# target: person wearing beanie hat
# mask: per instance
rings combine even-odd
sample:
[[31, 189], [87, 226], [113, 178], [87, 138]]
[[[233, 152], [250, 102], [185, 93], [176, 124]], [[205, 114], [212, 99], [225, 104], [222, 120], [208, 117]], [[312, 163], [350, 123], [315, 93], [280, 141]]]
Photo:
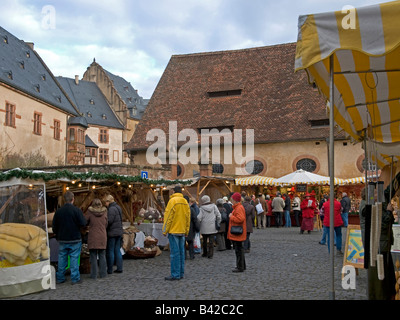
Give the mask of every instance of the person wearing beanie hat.
[[201, 199], [201, 203], [200, 212], [197, 218], [200, 223], [200, 232], [203, 238], [203, 242], [202, 246], [203, 248], [203, 252], [202, 256], [207, 257], [211, 259], [213, 257], [214, 245], [214, 239], [218, 231], [215, 224], [220, 225], [221, 221], [221, 214], [215, 204], [211, 203], [211, 199], [208, 195], [204, 195]]
[[[236, 260], [236, 268], [232, 272], [243, 272], [246, 268], [245, 258], [244, 254], [243, 243], [246, 239], [247, 234], [246, 223], [246, 215], [245, 210], [241, 202], [241, 193], [234, 193], [231, 198], [233, 202], [233, 210], [229, 216], [230, 219], [228, 233], [228, 239], [232, 241], [235, 250]], [[242, 226], [243, 232], [240, 234], [231, 234], [231, 226]]]
[[188, 236], [190, 227], [190, 219], [191, 213], [189, 204], [180, 191], [183, 190], [177, 186], [174, 189], [174, 194], [171, 195], [164, 213], [164, 223], [162, 229], [163, 234], [168, 236], [170, 251], [170, 265], [171, 275], [165, 278], [165, 280], [178, 280], [184, 277], [185, 257], [185, 247], [186, 237]]
[[106, 250], [107, 268], [107, 273], [109, 274], [113, 273], [114, 260], [115, 261], [117, 268], [114, 272], [119, 273], [123, 273], [123, 260], [122, 255], [120, 250], [123, 232], [122, 217], [122, 210], [120, 206], [115, 202], [112, 195], [107, 195], [104, 200], [105, 205], [108, 209], [108, 213], [107, 236], [107, 246]]
[[236, 202], [241, 202], [241, 199], [242, 197], [240, 193], [237, 192], [233, 194], [231, 198]]

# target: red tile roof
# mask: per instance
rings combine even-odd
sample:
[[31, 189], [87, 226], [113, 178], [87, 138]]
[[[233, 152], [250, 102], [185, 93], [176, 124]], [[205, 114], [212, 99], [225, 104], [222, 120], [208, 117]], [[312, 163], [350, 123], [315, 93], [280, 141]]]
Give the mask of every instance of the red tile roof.
[[[255, 129], [255, 143], [265, 143], [327, 139], [329, 135], [329, 128], [311, 128], [310, 120], [327, 118], [326, 104], [322, 96], [308, 82], [306, 72], [294, 73], [295, 42], [294, 43], [239, 50], [179, 55], [172, 56], [163, 74], [131, 141], [127, 145], [127, 150], [143, 150], [155, 142], [146, 142], [146, 134], [150, 129], [157, 128], [167, 133], [169, 121], [178, 121], [178, 131], [187, 128], [191, 129], [232, 126], [236, 129]], [[208, 92], [240, 90], [242, 94], [223, 97], [209, 97]]]

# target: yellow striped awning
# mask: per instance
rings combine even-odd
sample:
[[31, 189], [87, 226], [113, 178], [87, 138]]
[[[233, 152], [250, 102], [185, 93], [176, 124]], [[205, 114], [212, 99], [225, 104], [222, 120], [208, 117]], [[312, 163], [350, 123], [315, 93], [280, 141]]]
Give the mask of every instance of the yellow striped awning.
[[[400, 0], [354, 9], [300, 16], [298, 22], [298, 37], [295, 61], [295, 71], [306, 70], [309, 76], [309, 82], [315, 83], [327, 100], [330, 100], [330, 57], [333, 57], [334, 87], [334, 101], [327, 104], [334, 107], [334, 120], [344, 131], [357, 141], [362, 141], [365, 136], [372, 141], [380, 143], [391, 143], [400, 142]], [[382, 163], [387, 163], [383, 158]]]
[[257, 185], [263, 185], [276, 186], [279, 184], [275, 183], [275, 180], [277, 179], [274, 178], [262, 176], [249, 176], [251, 177], [247, 177], [239, 178], [235, 179], [235, 184], [238, 185], [242, 186]]
[[346, 179], [342, 179], [342, 180], [341, 184], [338, 185], [343, 185], [360, 184], [365, 184], [365, 177], [356, 177], [354, 178]]

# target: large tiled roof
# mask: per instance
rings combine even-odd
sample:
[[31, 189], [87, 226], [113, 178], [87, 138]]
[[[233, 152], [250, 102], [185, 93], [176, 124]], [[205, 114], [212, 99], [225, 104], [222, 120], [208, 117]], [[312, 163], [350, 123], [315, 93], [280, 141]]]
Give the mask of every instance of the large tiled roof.
[[32, 48], [23, 41], [18, 39], [0, 26], [0, 82], [25, 93], [53, 106], [67, 113], [75, 116], [79, 115], [75, 105], [74, 106], [64, 93], [54, 76], [40, 57]]
[[[148, 103], [148, 99], [143, 99], [138, 93], [136, 89], [134, 89], [130, 82], [127, 81], [123, 78], [119, 76], [115, 75], [108, 71], [104, 70], [110, 79], [113, 82], [114, 86], [125, 103], [130, 113], [131, 117], [139, 120], [141, 119], [146, 108]], [[132, 110], [136, 107], [136, 113]]]
[[[149, 130], [156, 128], [168, 133], [168, 121], [178, 121], [178, 131], [187, 128], [193, 129], [219, 127], [229, 127], [235, 129], [255, 129], [255, 143], [267, 143], [326, 139], [329, 135], [329, 127], [311, 128], [311, 120], [327, 119], [326, 103], [323, 98], [308, 82], [306, 72], [294, 73], [295, 42], [273, 46], [229, 51], [203, 53], [172, 56], [147, 107], [131, 141], [127, 146], [127, 150], [143, 150], [153, 143], [146, 141], [146, 135]], [[221, 97], [225, 93], [233, 94]]]
[[61, 84], [65, 91], [78, 108], [89, 125], [95, 125], [120, 129], [124, 129], [124, 127], [118, 119], [108, 104], [106, 99], [96, 84], [97, 83], [81, 80], [76, 84], [74, 79], [62, 77], [57, 77], [58, 82]]

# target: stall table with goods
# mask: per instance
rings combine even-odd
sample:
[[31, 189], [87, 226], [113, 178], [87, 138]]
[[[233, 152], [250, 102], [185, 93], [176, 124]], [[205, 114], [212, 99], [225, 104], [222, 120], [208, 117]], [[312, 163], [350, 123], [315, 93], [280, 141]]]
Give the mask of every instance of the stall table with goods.
[[49, 242], [47, 234], [47, 217], [45, 195], [45, 187], [44, 183], [14, 178], [12, 180], [0, 182], [0, 298], [14, 297], [49, 289], [52, 284], [52, 276], [49, 256]]

